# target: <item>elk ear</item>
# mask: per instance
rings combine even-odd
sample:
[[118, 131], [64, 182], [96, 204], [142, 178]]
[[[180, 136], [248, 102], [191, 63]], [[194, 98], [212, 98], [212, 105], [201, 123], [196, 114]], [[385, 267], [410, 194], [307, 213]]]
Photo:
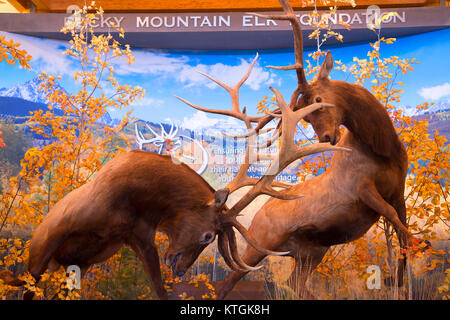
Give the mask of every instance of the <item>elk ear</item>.
[[218, 209], [222, 209], [226, 202], [228, 198], [230, 192], [229, 189], [219, 189], [221, 190], [217, 190], [214, 195], [214, 206]]
[[324, 61], [320, 69], [318, 77], [319, 80], [327, 80], [329, 79], [329, 75], [333, 68], [333, 59], [330, 51], [328, 51]]

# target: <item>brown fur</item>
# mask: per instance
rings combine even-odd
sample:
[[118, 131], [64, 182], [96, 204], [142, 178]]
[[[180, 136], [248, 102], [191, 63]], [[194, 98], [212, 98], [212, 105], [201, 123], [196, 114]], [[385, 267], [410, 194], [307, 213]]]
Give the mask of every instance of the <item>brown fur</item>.
[[303, 95], [298, 104], [298, 108], [310, 104], [316, 97], [320, 96], [323, 101], [333, 101], [336, 106], [344, 112], [342, 124], [350, 130], [357, 139], [361, 140], [361, 145], [367, 146], [368, 150], [388, 161], [404, 164], [406, 159], [404, 150], [392, 124], [392, 122], [386, 110], [372, 94], [366, 89], [360, 86], [340, 81], [331, 80], [329, 81], [324, 80], [312, 84], [306, 95]]
[[[175, 274], [182, 274], [187, 270], [206, 246], [214, 240], [214, 236], [219, 230], [218, 216], [224, 203], [214, 203], [215, 193], [213, 188], [200, 176], [184, 164], [177, 165], [172, 162], [170, 157], [142, 151], [133, 151], [121, 155], [108, 162], [98, 173], [94, 180], [68, 194], [54, 206], [37, 229], [31, 240], [28, 270], [37, 281], [47, 268], [55, 269], [59, 266], [78, 265], [84, 274], [90, 265], [104, 261], [117, 252], [124, 244], [130, 246], [141, 260], [155, 292], [162, 299], [168, 299], [161, 279], [159, 259], [154, 240], [157, 229], [166, 232], [171, 242], [165, 256], [166, 263], [171, 266], [177, 254], [182, 254], [173, 267]], [[205, 242], [207, 233], [212, 238]]]
[[[303, 118], [311, 123], [321, 142], [327, 142], [351, 149], [351, 152], [338, 152], [333, 155], [331, 167], [323, 174], [296, 185], [290, 189], [290, 194], [304, 194], [303, 198], [290, 201], [271, 199], [257, 212], [251, 224], [249, 232], [259, 244], [266, 248], [274, 250], [289, 250], [296, 261], [296, 266], [288, 282], [299, 295], [309, 299], [314, 297], [304, 288], [309, 275], [318, 265], [330, 246], [355, 240], [364, 235], [375, 222], [382, 216], [393, 224], [399, 237], [402, 249], [416, 239], [407, 231], [404, 191], [408, 163], [406, 152], [397, 135], [387, 112], [371, 93], [362, 87], [340, 81], [332, 81], [327, 78], [333, 67], [331, 53], [328, 53], [316, 83], [302, 87], [303, 94], [295, 109], [299, 109], [317, 102], [333, 104], [334, 108], [322, 108]], [[218, 299], [224, 298], [234, 285], [246, 273], [234, 271], [228, 275], [218, 293]], [[247, 246], [243, 258], [246, 263], [254, 266], [266, 256]], [[402, 284], [404, 266], [407, 258], [403, 258], [399, 266], [398, 285]], [[341, 139], [339, 128], [340, 124], [346, 126], [348, 130]]]

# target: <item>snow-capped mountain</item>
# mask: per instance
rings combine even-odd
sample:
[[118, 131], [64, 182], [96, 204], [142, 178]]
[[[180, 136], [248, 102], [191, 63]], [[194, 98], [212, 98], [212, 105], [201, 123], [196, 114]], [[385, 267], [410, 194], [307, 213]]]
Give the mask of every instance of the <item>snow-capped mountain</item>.
[[237, 135], [245, 133], [247, 131], [243, 123], [242, 124], [232, 119], [225, 118], [227, 119], [221, 120], [223, 119], [219, 120], [210, 126], [205, 126], [207, 127], [202, 128], [203, 134], [211, 136], [221, 136], [223, 132], [224, 133], [233, 135]]
[[[228, 135], [240, 135], [246, 133], [248, 131], [243, 122], [233, 119], [228, 118], [220, 119], [216, 119], [206, 118], [202, 120], [201, 125], [193, 127], [191, 121], [187, 126], [185, 121], [181, 124], [181, 128], [195, 132], [195, 134], [204, 136], [217, 137], [222, 137], [223, 132]], [[302, 128], [297, 130], [295, 137], [296, 141], [308, 139], [314, 139], [315, 132], [310, 124], [306, 129]], [[274, 131], [271, 131], [261, 136], [260, 137], [260, 144], [265, 139], [269, 139], [274, 133]], [[275, 124], [272, 123], [265, 127], [268, 128], [274, 128]]]
[[[25, 100], [24, 104], [29, 101], [39, 104], [48, 105], [48, 101], [46, 98], [47, 93], [39, 90], [41, 80], [37, 77], [36, 78], [10, 88], [0, 88], [0, 97], [17, 98]], [[109, 113], [107, 111], [97, 122], [112, 125], [117, 124], [118, 120], [112, 119]], [[67, 92], [58, 82], [55, 82], [54, 90], [61, 90]], [[58, 109], [58, 106], [55, 106], [55, 109]]]
[[443, 100], [435, 103], [434, 105], [429, 107], [428, 110], [423, 110], [419, 111], [413, 106], [400, 106], [399, 108], [408, 116], [415, 116], [428, 114], [432, 114], [442, 112], [450, 111], [450, 99], [446, 99], [448, 100]]
[[[244, 123], [235, 119], [229, 118], [230, 117], [216, 118], [209, 117], [206, 113], [199, 111], [190, 117], [186, 117], [179, 123], [179, 127], [189, 130], [198, 134], [209, 136], [220, 136], [224, 133], [231, 134], [241, 134], [246, 132], [246, 129]], [[179, 122], [175, 120], [174, 123]]]
[[[46, 98], [47, 93], [39, 90], [41, 80], [37, 77], [33, 79], [22, 84], [17, 85], [11, 88], [0, 88], [0, 96], [22, 98], [22, 99], [38, 103], [48, 104], [48, 100]], [[61, 87], [56, 81], [55, 86], [56, 90], [61, 90], [65, 91], [63, 87]]]
[[430, 108], [423, 113], [425, 114], [429, 114], [441, 112], [450, 111], [450, 99], [445, 100], [441, 101], [430, 107], [428, 107]]

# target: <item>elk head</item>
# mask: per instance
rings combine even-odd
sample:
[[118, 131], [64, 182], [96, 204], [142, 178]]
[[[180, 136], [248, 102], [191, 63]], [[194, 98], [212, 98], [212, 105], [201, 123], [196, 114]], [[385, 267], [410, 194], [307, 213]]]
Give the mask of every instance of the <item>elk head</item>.
[[267, 254], [272, 254], [285, 255], [284, 251], [279, 253], [266, 250], [257, 245], [245, 229], [236, 219], [232, 219], [227, 213], [229, 209], [225, 205], [230, 193], [229, 189], [225, 188], [216, 191], [213, 195], [213, 199], [199, 206], [190, 208], [186, 208], [179, 210], [177, 214], [160, 225], [160, 230], [165, 232], [168, 235], [170, 244], [165, 254], [164, 259], [167, 266], [171, 267], [174, 275], [182, 276], [198, 257], [204, 249], [218, 237], [218, 248], [226, 263], [234, 270], [246, 271], [259, 269], [244, 264], [241, 260], [237, 251], [237, 244], [235, 234], [233, 228], [236, 228], [243, 236], [250, 243], [257, 249]]
[[170, 244], [165, 254], [164, 260], [167, 265], [172, 268], [173, 274], [181, 277], [207, 246], [215, 240], [217, 234], [221, 232], [221, 226], [219, 217], [225, 207], [225, 203], [228, 197], [229, 192], [226, 190], [218, 190], [213, 194], [214, 198], [207, 202], [191, 208], [180, 209], [174, 217], [161, 225], [161, 231], [163, 231], [168, 235]]
[[[322, 107], [312, 112], [304, 117], [305, 121], [311, 124], [318, 137], [320, 142], [328, 142], [334, 145], [339, 141], [340, 137], [339, 127], [344, 122], [344, 108], [345, 102], [342, 97], [344, 93], [342, 88], [337, 85], [338, 81], [333, 81], [329, 80], [329, 75], [333, 68], [333, 60], [329, 50], [321, 67], [316, 81], [308, 84], [305, 76], [303, 64], [303, 38], [301, 25], [291, 6], [287, 0], [279, 0], [283, 8], [285, 13], [281, 15], [265, 15], [254, 13], [254, 15], [269, 19], [278, 20], [286, 20], [290, 22], [293, 30], [294, 42], [295, 64], [288, 66], [267, 66], [270, 68], [281, 70], [296, 70], [298, 83], [296, 90], [292, 96], [290, 105], [294, 111], [301, 109], [314, 104], [322, 104]], [[273, 115], [269, 115], [268, 117], [259, 123], [255, 130], [257, 133], [267, 123], [273, 119]], [[279, 114], [279, 108], [274, 114]]]
[[300, 109], [314, 103], [325, 103], [332, 104], [336, 107], [326, 108], [321, 108], [313, 112], [305, 117], [304, 120], [311, 124], [318, 137], [320, 142], [329, 142], [333, 145], [339, 142], [340, 136], [339, 126], [344, 122], [344, 115], [343, 108], [340, 107], [340, 102], [343, 92], [338, 94], [339, 90], [335, 90], [333, 81], [329, 80], [329, 74], [333, 67], [333, 59], [329, 50], [320, 69], [317, 80], [310, 84], [306, 83], [302, 84], [302, 95], [298, 100], [294, 110]]

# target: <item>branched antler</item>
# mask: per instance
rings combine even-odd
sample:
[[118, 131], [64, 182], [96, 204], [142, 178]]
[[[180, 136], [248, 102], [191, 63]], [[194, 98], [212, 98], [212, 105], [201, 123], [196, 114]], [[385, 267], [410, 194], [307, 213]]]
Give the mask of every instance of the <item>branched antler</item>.
[[[236, 118], [240, 120], [244, 120], [244, 116], [239, 107], [239, 90], [243, 84], [248, 78], [258, 58], [258, 53], [253, 60], [249, 67], [247, 72], [241, 79], [234, 87], [230, 87], [220, 81], [205, 73], [198, 71], [199, 73], [208, 78], [226, 90], [229, 94], [231, 98], [232, 106], [231, 110], [212, 109], [201, 107], [190, 102], [180, 97], [176, 96], [175, 97], [192, 107], [198, 110], [209, 113], [218, 114], [229, 116]], [[259, 122], [265, 117], [248, 117], [250, 122]]]
[[[297, 78], [297, 87], [293, 93], [289, 104], [291, 109], [295, 109], [294, 108], [300, 95], [308, 85], [304, 70], [303, 47], [303, 36], [300, 22], [294, 11], [290, 5], [288, 0], [279, 0], [280, 3], [284, 11], [284, 14], [274, 15], [267, 15], [255, 13], [248, 13], [260, 17], [273, 20], [286, 20], [290, 22], [293, 30], [294, 46], [295, 64], [287, 66], [266, 66], [269, 68], [280, 70], [296, 70]], [[255, 129], [256, 133], [274, 118], [274, 113], [268, 115], [267, 115], [265, 119], [259, 122]], [[279, 108], [274, 112], [279, 114]], [[282, 129], [278, 134], [282, 135]]]
[[[295, 105], [303, 89], [307, 85], [303, 67], [303, 43], [301, 27], [299, 21], [287, 0], [279, 0], [285, 12], [283, 15], [269, 15], [253, 14], [262, 17], [277, 20], [290, 20], [294, 32], [295, 64], [284, 67], [270, 67], [279, 70], [296, 70], [298, 79], [298, 85], [292, 96], [289, 106], [284, 100], [280, 92], [273, 88], [269, 88], [274, 92], [278, 108], [272, 113], [259, 117], [248, 117], [246, 107], [241, 111], [239, 105], [239, 89], [248, 78], [257, 59], [258, 54], [253, 60], [246, 74], [234, 87], [230, 87], [209, 75], [201, 72], [200, 73], [228, 91], [232, 102], [232, 110], [224, 110], [204, 108], [178, 97], [177, 98], [194, 108], [205, 112], [230, 116], [244, 121], [248, 130], [246, 134], [231, 136], [236, 139], [241, 138], [247, 138], [247, 148], [244, 161], [241, 165], [235, 177], [225, 188], [232, 192], [244, 186], [253, 186], [233, 207], [219, 215], [222, 230], [219, 234], [218, 241], [218, 248], [225, 261], [230, 268], [240, 271], [247, 271], [259, 269], [248, 265], [239, 257], [233, 228], [237, 229], [251, 246], [262, 253], [268, 255], [284, 255], [288, 252], [274, 252], [261, 247], [254, 240], [250, 234], [236, 219], [240, 212], [258, 196], [263, 194], [280, 199], [287, 200], [297, 199], [303, 195], [289, 193], [289, 185], [275, 181], [276, 176], [290, 164], [298, 159], [312, 154], [329, 151], [350, 151], [347, 149], [333, 146], [328, 143], [318, 143], [299, 148], [295, 142], [294, 136], [298, 122], [307, 115], [321, 108], [335, 107], [325, 103], [315, 103], [304, 108], [294, 111]], [[257, 136], [274, 130], [274, 128], [263, 129], [273, 118], [280, 118], [274, 134], [266, 143], [265, 148], [271, 145], [280, 138], [280, 148], [278, 154], [262, 154], [255, 152], [260, 146], [255, 143]], [[246, 175], [252, 163], [269, 159], [271, 162], [265, 174], [259, 179], [251, 178]], [[282, 191], [275, 190], [274, 187], [281, 187], [286, 189]], [[252, 122], [257, 123], [256, 128], [252, 127]]]
[[301, 25], [299, 20], [294, 11], [290, 5], [288, 0], [279, 0], [280, 4], [281, 4], [285, 14], [275, 15], [267, 15], [255, 13], [250, 13], [250, 14], [268, 19], [275, 20], [288, 20], [291, 24], [293, 30], [294, 42], [295, 64], [287, 66], [267, 66], [270, 68], [280, 70], [296, 70], [298, 82], [298, 85], [291, 98], [290, 106], [294, 106], [297, 101], [299, 96], [302, 92], [304, 87], [308, 85], [306, 79], [304, 71], [303, 54], [303, 38]]

